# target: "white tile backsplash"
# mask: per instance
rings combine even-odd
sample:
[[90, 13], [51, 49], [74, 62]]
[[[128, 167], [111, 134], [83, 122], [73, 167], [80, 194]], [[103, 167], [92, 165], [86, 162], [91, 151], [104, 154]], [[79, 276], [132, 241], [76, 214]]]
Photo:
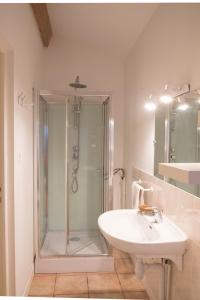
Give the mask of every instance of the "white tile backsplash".
[[[188, 236], [188, 244], [187, 251], [184, 257], [184, 268], [182, 272], [178, 271], [175, 265], [173, 263], [172, 270], [171, 295], [171, 300], [196, 300], [200, 299], [200, 198], [199, 198], [163, 181], [148, 173], [140, 169], [134, 168], [132, 170], [132, 179], [140, 179], [146, 182], [155, 189], [152, 194], [145, 195], [145, 200], [149, 203], [157, 206], [162, 209], [164, 213], [178, 225]], [[149, 270], [146, 273], [144, 283], [146, 287], [153, 299], [159, 300], [158, 281], [160, 280], [160, 276], [154, 266], [151, 266]]]

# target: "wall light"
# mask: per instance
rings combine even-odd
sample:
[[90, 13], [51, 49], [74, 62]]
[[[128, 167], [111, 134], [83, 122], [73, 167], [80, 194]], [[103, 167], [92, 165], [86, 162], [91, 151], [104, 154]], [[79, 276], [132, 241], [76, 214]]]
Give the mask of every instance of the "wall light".
[[155, 111], [157, 107], [155, 103], [150, 101], [148, 102], [146, 102], [144, 106], [146, 110], [151, 111]]
[[186, 111], [189, 107], [190, 106], [186, 103], [182, 103], [177, 106], [177, 110], [182, 111]]
[[166, 104], [171, 103], [173, 100], [172, 96], [167, 92], [168, 88], [168, 87], [167, 83], [164, 88], [164, 92], [165, 91], [163, 95], [162, 94], [160, 98], [161, 102], [162, 102]]
[[167, 94], [163, 95], [160, 97], [161, 102], [165, 103], [166, 104], [171, 103], [173, 99], [170, 95], [165, 95]]
[[152, 100], [152, 94], [151, 94], [146, 102], [144, 106], [145, 109], [149, 111], [155, 111], [157, 107], [156, 103], [154, 103], [156, 102]]

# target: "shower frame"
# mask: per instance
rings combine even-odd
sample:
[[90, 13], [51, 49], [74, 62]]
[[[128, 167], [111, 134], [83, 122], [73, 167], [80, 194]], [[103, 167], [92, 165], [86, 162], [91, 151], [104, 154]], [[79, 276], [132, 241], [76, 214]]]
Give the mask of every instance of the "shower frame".
[[[108, 147], [106, 152], [104, 147], [103, 155], [104, 165], [106, 160], [108, 164], [108, 174], [104, 174], [104, 166], [102, 171], [103, 181], [102, 179], [103, 185], [102, 190], [103, 200], [102, 198], [103, 211], [105, 211], [113, 208], [113, 202], [112, 179], [113, 161], [114, 139], [114, 123], [112, 113], [112, 96], [111, 92], [89, 92], [85, 93], [77, 91], [75, 92], [42, 90], [37, 92], [35, 89], [34, 96], [34, 167], [34, 178], [36, 178], [34, 185], [35, 194], [34, 201], [34, 246], [35, 260], [42, 261], [46, 260], [46, 261], [54, 259], [66, 259], [71, 257], [75, 258], [88, 257], [92, 256], [105, 258], [111, 254], [111, 249], [112, 248], [108, 247], [108, 254], [104, 254], [100, 255], [97, 254], [93, 255], [78, 255], [76, 256], [68, 254], [60, 255], [55, 255], [44, 257], [40, 255], [40, 223], [39, 218], [40, 200], [39, 193], [40, 189], [39, 176], [39, 112], [39, 105], [40, 97], [42, 97], [45, 102], [53, 104], [66, 103], [68, 98], [73, 96], [90, 97], [98, 97], [92, 102], [97, 103], [109, 102], [109, 109], [107, 117], [108, 124], [108, 128], [107, 132], [104, 128], [104, 143], [108, 142]], [[46, 98], [50, 96], [51, 97], [61, 97], [61, 100], [54, 100], [46, 101]], [[113, 267], [110, 259], [107, 267], [103, 267], [103, 270], [109, 268], [110, 271]], [[105, 190], [105, 181], [107, 177], [108, 183], [108, 191]], [[70, 225], [66, 224], [66, 233]], [[65, 163], [67, 166], [67, 156]], [[69, 222], [69, 218], [66, 218], [67, 222]], [[107, 191], [107, 200], [105, 195]], [[102, 101], [102, 97], [106, 98]], [[106, 133], [109, 136], [105, 137]], [[64, 201], [68, 202], [68, 199]], [[105, 144], [102, 146], [105, 147]], [[67, 185], [68, 179], [66, 183]], [[68, 205], [67, 203], [64, 205]], [[66, 110], [67, 112], [67, 105]], [[48, 200], [48, 194], [47, 197]]]

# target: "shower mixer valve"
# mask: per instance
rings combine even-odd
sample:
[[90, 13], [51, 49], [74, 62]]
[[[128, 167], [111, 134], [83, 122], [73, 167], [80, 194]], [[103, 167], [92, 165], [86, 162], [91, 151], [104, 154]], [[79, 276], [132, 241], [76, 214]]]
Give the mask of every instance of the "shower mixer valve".
[[78, 160], [79, 156], [79, 147], [77, 146], [73, 146], [73, 150], [72, 159], [74, 160]]

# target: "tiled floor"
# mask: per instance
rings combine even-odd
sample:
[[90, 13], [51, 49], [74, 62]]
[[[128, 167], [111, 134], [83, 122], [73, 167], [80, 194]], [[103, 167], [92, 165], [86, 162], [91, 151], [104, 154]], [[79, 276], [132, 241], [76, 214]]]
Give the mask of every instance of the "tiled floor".
[[115, 249], [114, 248], [113, 253], [115, 260], [115, 273], [77, 273], [55, 274], [39, 274], [35, 275], [32, 284], [29, 294], [29, 296], [63, 297], [82, 298], [90, 298], [125, 299], [148, 299], [148, 297], [141, 282], [136, 277], [134, 273], [134, 267], [128, 255]]

